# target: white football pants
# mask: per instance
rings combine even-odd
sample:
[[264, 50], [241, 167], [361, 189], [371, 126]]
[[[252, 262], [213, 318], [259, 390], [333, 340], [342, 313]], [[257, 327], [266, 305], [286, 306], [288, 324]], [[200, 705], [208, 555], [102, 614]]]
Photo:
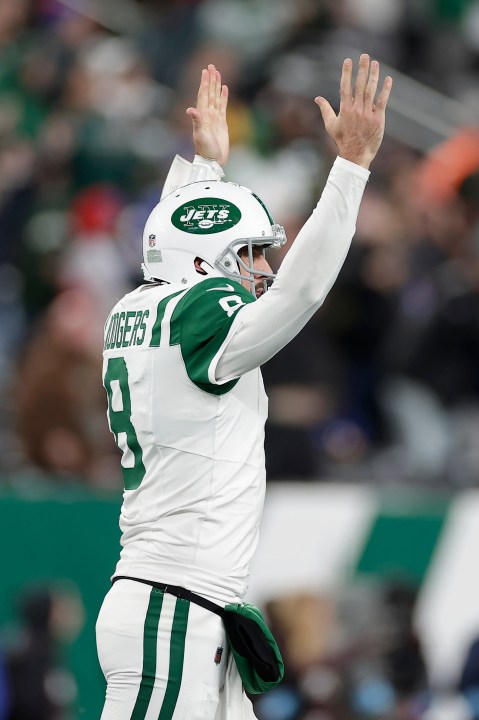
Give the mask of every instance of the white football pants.
[[254, 720], [251, 703], [243, 691], [240, 678], [228, 647], [221, 618], [197, 605], [141, 583], [128, 580], [117, 580], [106, 596], [100, 611], [96, 627], [99, 662], [107, 682], [106, 699], [101, 720]]

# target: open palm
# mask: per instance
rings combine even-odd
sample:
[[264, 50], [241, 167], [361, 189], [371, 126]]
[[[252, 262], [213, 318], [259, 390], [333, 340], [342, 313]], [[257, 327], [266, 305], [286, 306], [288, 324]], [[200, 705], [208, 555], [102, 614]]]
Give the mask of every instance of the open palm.
[[228, 100], [228, 87], [221, 84], [221, 75], [214, 65], [210, 64], [207, 69], [203, 69], [199, 88], [196, 107], [189, 107], [186, 111], [192, 120], [193, 128], [193, 140], [196, 153], [208, 159], [217, 161], [223, 168], [226, 163], [229, 153], [229, 136], [226, 118], [226, 112]]
[[378, 86], [380, 69], [377, 61], [370, 62], [369, 54], [364, 53], [360, 57], [355, 89], [353, 93], [352, 81], [353, 63], [349, 57], [344, 60], [340, 84], [340, 109], [337, 115], [327, 100], [320, 96], [314, 99], [320, 108], [326, 131], [335, 142], [340, 156], [367, 168], [375, 156], [382, 142], [385, 126], [385, 112], [392, 86], [392, 78], [388, 75], [384, 80], [380, 95], [375, 99]]

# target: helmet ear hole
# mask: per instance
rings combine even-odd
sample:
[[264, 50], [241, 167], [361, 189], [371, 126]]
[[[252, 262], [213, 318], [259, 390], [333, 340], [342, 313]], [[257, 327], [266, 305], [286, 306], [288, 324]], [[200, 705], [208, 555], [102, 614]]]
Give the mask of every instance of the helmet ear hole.
[[202, 266], [202, 263], [204, 263], [204, 260], [197, 256], [194, 261], [194, 264], [196, 272], [201, 275], [205, 275], [207, 274], [205, 270]]
[[195, 259], [194, 264], [196, 272], [201, 275], [208, 275], [209, 273], [207, 269], [208, 268], [212, 269], [210, 264], [208, 262], [197, 256]]

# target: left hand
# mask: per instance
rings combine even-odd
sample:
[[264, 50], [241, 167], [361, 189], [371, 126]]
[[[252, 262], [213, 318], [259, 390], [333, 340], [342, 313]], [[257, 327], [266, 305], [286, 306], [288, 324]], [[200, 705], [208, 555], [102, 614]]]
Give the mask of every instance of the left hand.
[[386, 109], [392, 86], [392, 78], [388, 75], [384, 80], [380, 95], [375, 99], [379, 78], [379, 63], [374, 60], [370, 63], [370, 56], [365, 53], [360, 56], [354, 94], [352, 86], [353, 63], [349, 57], [344, 60], [340, 84], [340, 112], [336, 114], [327, 100], [320, 96], [314, 99], [321, 111], [326, 131], [335, 142], [340, 156], [367, 169], [379, 150], [384, 134]]
[[226, 112], [228, 100], [228, 87], [221, 84], [221, 75], [214, 65], [210, 64], [207, 69], [203, 69], [197, 98], [196, 107], [190, 107], [185, 111], [192, 118], [193, 132], [193, 140], [196, 154], [210, 160], [214, 160], [224, 167], [227, 161], [229, 153], [229, 136], [226, 118]]

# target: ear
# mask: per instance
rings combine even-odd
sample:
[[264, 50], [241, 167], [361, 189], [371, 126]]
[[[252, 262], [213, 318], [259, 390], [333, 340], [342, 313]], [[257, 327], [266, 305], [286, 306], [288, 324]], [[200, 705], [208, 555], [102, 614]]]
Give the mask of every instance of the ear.
[[202, 275], [207, 275], [208, 273], [207, 272], [202, 266], [205, 261], [198, 257], [196, 257], [194, 263], [195, 268], [196, 272]]

